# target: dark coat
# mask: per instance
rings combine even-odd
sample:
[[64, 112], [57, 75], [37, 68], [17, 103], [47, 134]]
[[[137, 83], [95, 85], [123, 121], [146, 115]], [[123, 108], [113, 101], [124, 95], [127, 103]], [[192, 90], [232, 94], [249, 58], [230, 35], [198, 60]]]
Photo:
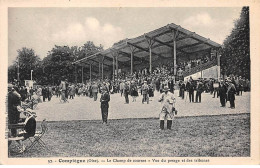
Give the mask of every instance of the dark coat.
[[232, 101], [236, 99], [235, 98], [236, 89], [234, 85], [235, 84], [229, 84], [227, 91], [227, 99], [228, 101]]
[[202, 93], [203, 91], [203, 84], [200, 82], [199, 81], [197, 88], [197, 92], [198, 92]]
[[190, 92], [193, 92], [195, 88], [193, 82], [187, 82], [186, 86], [186, 90]]
[[104, 93], [103, 95], [102, 93], [100, 100], [101, 104], [101, 108], [109, 108], [110, 95], [108, 93]]
[[224, 84], [223, 86], [219, 86], [218, 91], [219, 89], [219, 94], [220, 98], [225, 98], [226, 100], [227, 94], [227, 88]]
[[17, 106], [20, 105], [21, 101], [21, 97], [16, 91], [12, 91], [8, 93], [8, 116], [9, 122], [10, 124], [14, 124], [18, 123], [20, 115], [19, 111], [17, 110]]

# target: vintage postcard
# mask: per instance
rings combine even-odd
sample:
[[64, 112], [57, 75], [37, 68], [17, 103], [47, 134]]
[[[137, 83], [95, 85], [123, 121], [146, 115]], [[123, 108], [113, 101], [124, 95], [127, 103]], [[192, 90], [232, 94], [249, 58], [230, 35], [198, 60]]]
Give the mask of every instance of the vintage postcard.
[[259, 58], [259, 32], [260, 24], [259, 17], [260, 1], [206, 1], [191, 2], [171, 1], [144, 1], [140, 2], [114, 1], [95, 2], [91, 1], [49, 1], [45, 3], [38, 1], [8, 1], [0, 0], [1, 14], [0, 42], [1, 48], [1, 97], [0, 164], [9, 165], [15, 164], [70, 165], [222, 165], [259, 164]]

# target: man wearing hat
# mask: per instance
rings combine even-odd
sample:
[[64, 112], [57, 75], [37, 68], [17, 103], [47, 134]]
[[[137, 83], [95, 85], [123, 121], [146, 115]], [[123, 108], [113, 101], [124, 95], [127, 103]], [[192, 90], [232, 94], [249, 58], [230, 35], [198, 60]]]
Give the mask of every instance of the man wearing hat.
[[161, 112], [159, 116], [160, 122], [160, 129], [163, 130], [164, 128], [164, 120], [167, 120], [167, 129], [171, 129], [172, 123], [172, 121], [174, 117], [173, 108], [173, 104], [175, 100], [174, 96], [173, 94], [169, 92], [169, 88], [166, 86], [165, 86], [163, 91], [165, 92], [160, 96], [159, 103], [160, 101], [162, 105], [162, 109]]
[[195, 90], [194, 82], [191, 76], [186, 85], [186, 88], [189, 94], [189, 100], [190, 102], [194, 102], [194, 88]]
[[101, 107], [102, 118], [103, 124], [105, 124], [103, 123], [107, 124], [108, 112], [110, 97], [110, 96], [106, 88], [107, 87], [102, 87], [101, 90], [101, 99], [100, 97]]
[[[12, 84], [8, 84], [8, 92], [9, 90], [8, 95], [8, 118], [9, 124], [17, 124], [19, 120], [20, 116], [20, 112], [18, 111], [17, 106], [21, 105], [21, 95], [14, 89]], [[12, 136], [16, 136], [16, 129], [11, 129], [11, 132]]]
[[228, 84], [227, 93], [227, 98], [229, 102], [230, 100], [230, 108], [233, 109], [235, 108], [235, 100], [236, 88], [235, 86], [230, 79], [227, 80]]
[[121, 94], [121, 98], [122, 96], [125, 88], [125, 84], [124, 81], [121, 81], [121, 82], [119, 86], [119, 87]]
[[203, 91], [203, 85], [202, 80], [199, 80], [197, 84], [196, 93], [196, 103], [201, 103], [201, 95]]
[[220, 99], [221, 107], [225, 107], [226, 106], [227, 92], [227, 88], [223, 80], [220, 81], [219, 90], [219, 95]]
[[92, 92], [94, 99], [95, 102], [97, 99], [98, 89], [98, 85], [95, 83], [97, 82], [93, 82], [92, 88]]
[[147, 81], [144, 81], [144, 83], [141, 88], [143, 97], [142, 99], [142, 103], [144, 103], [146, 101], [148, 105], [149, 103], [149, 95], [148, 97], [149, 86], [147, 85]]

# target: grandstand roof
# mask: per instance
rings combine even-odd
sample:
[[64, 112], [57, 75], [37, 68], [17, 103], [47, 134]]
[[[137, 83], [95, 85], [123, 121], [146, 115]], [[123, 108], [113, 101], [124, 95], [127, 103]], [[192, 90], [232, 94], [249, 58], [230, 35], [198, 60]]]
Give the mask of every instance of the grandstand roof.
[[115, 44], [111, 47], [105, 50], [84, 58], [74, 62], [74, 64], [89, 66], [90, 63], [94, 66], [99, 66], [99, 61], [104, 57], [104, 68], [109, 67], [113, 65], [113, 56], [118, 53], [118, 62], [119, 66], [130, 66], [131, 54], [131, 49], [134, 54], [134, 65], [139, 64], [145, 63], [149, 63], [149, 44], [152, 44], [152, 62], [156, 61], [159, 58], [166, 58], [173, 57], [173, 31], [176, 35], [176, 47], [177, 57], [188, 55], [196, 53], [207, 52], [212, 48], [217, 48], [221, 47], [221, 45], [213, 41], [181, 27], [181, 26], [172, 23], [165, 26], [149, 32], [135, 38], [122, 40]]

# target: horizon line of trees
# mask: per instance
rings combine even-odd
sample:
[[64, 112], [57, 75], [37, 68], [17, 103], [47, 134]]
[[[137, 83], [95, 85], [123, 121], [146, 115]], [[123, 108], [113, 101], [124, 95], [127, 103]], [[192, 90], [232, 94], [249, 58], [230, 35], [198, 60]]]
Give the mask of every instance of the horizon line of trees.
[[[8, 82], [12, 82], [16, 81], [23, 85], [22, 81], [31, 79], [31, 70], [33, 70], [33, 79], [37, 84], [44, 85], [58, 85], [61, 80], [68, 79], [69, 82], [75, 82], [75, 76], [82, 78], [81, 68], [72, 64], [75, 61], [103, 50], [103, 45], [97, 46], [91, 41], [87, 41], [84, 45], [79, 47], [77, 46], [61, 46], [55, 45], [49, 52], [48, 50], [47, 56], [42, 59], [37, 55], [33, 49], [29, 49], [25, 47], [21, 49], [17, 50], [18, 55], [16, 59], [13, 64], [8, 67]], [[87, 74], [83, 74], [84, 76], [84, 80], [88, 78]], [[18, 77], [18, 72], [19, 74], [19, 80]]]

